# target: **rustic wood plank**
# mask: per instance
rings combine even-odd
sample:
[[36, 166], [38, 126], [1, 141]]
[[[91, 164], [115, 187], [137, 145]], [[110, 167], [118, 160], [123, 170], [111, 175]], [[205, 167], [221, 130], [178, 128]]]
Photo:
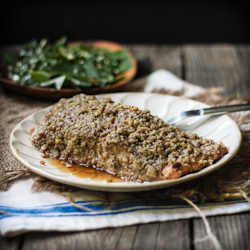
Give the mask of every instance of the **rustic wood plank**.
[[[220, 243], [223, 249], [232, 250], [238, 249], [245, 250], [249, 249], [250, 243], [250, 213], [244, 213], [242, 214], [230, 215], [210, 217], [208, 219], [209, 224], [213, 233], [216, 237]], [[203, 221], [200, 219], [194, 219], [194, 234], [195, 236], [194, 241], [194, 245], [196, 250], [203, 250], [215, 249], [210, 239], [207, 238], [207, 233], [206, 233]]]
[[130, 226], [128, 227], [124, 227], [98, 230], [94, 230], [82, 232], [65, 233], [55, 232], [35, 232], [27, 233], [23, 245], [23, 250], [44, 250], [48, 249], [57, 250], [70, 249], [103, 250], [107, 250], [132, 249], [133, 243], [137, 228], [137, 226]]
[[110, 229], [97, 230], [82, 232], [67, 233], [51, 232], [36, 232], [26, 233], [23, 245], [22, 250], [44, 250], [48, 249], [57, 250], [75, 249], [98, 250], [153, 250], [184, 249], [190, 249], [191, 239], [190, 241], [189, 220], [182, 220], [180, 221], [172, 221], [159, 223], [141, 224], [143, 225], [123, 227]]
[[159, 227], [159, 223], [149, 223], [151, 224], [147, 224], [139, 225], [138, 228], [134, 244], [133, 250], [138, 250], [142, 249], [147, 250], [155, 249], [157, 236], [158, 234]]
[[238, 45], [240, 46], [236, 46], [236, 50], [237, 56], [238, 56], [241, 63], [241, 70], [242, 72], [241, 77], [243, 78], [242, 83], [242, 89], [245, 90], [242, 94], [243, 97], [248, 97], [249, 99], [250, 93], [250, 71], [249, 67], [250, 63], [250, 45]]
[[102, 243], [105, 236], [107, 232], [100, 230], [96, 231], [78, 232], [71, 233], [43, 232], [45, 233], [40, 232], [36, 232], [28, 233], [25, 238], [23, 245], [23, 250], [30, 250], [34, 249], [41, 250], [49, 249], [53, 250], [80, 249], [87, 249], [91, 250], [98, 249], [104, 249]]
[[21, 248], [23, 237], [21, 234], [20, 236], [12, 237], [4, 237], [0, 236], [0, 249], [3, 250], [19, 250]]
[[180, 249], [190, 249], [190, 245], [191, 243], [190, 239], [189, 222], [188, 220], [183, 220], [179, 221], [171, 221], [159, 223], [154, 223], [139, 225], [137, 231], [135, 240], [133, 250], [153, 250], [153, 249], [157, 250]]
[[183, 55], [185, 67], [185, 76], [186, 80], [195, 84], [205, 87], [221, 87], [224, 89], [223, 94], [226, 96], [237, 94], [237, 95], [245, 93], [250, 91], [249, 80], [249, 70], [242, 71], [244, 63], [242, 58], [239, 54], [234, 45], [221, 44], [217, 45], [188, 45], [183, 47]]
[[138, 63], [138, 72], [136, 76], [137, 78], [140, 77], [145, 76], [151, 73], [156, 70], [161, 69], [165, 69], [170, 71], [175, 74], [179, 77], [182, 77], [182, 63], [181, 50], [180, 46], [156, 45], [127, 45], [127, 48], [131, 50], [132, 53], [135, 57]]
[[158, 232], [156, 239], [156, 250], [162, 250], [179, 249], [184, 250], [191, 249], [192, 239], [190, 239], [190, 235], [191, 235], [189, 226], [190, 222], [189, 220], [181, 220], [179, 221], [174, 221], [164, 222], [160, 223], [159, 229]]
[[129, 250], [133, 249], [134, 242], [136, 235], [136, 231], [137, 233], [138, 226], [131, 226], [129, 227], [123, 227], [123, 231], [120, 238], [119, 239], [117, 243], [117, 247], [116, 250]]

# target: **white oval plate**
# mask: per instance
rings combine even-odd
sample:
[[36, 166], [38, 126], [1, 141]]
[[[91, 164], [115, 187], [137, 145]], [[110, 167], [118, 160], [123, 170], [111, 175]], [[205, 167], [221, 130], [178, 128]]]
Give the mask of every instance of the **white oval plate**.
[[[207, 117], [192, 118], [184, 119], [180, 126], [186, 130], [197, 134], [202, 137], [212, 139], [217, 142], [222, 141], [229, 150], [228, 154], [226, 155], [216, 163], [196, 173], [192, 173], [175, 180], [167, 180], [152, 182], [139, 183], [126, 181], [124, 182], [114, 182], [94, 181], [90, 179], [80, 178], [68, 173], [64, 173], [48, 163], [44, 166], [39, 162], [44, 161], [41, 153], [31, 146], [29, 130], [37, 126], [41, 119], [49, 109], [50, 107], [46, 108], [33, 114], [26, 118], [17, 125], [13, 131], [10, 138], [10, 143], [11, 151], [18, 160], [32, 171], [38, 174], [53, 180], [66, 184], [83, 188], [102, 191], [125, 192], [152, 190], [167, 187], [189, 181], [207, 174], [217, 169], [229, 161], [235, 155], [239, 148], [241, 143], [241, 133], [236, 123], [226, 115]], [[149, 109], [153, 115], [157, 115], [165, 121], [182, 110], [196, 109], [200, 107], [207, 107], [206, 104], [188, 99], [168, 95], [141, 93], [116, 93], [112, 94], [97, 95], [97, 97], [104, 96], [109, 96], [116, 102], [136, 106], [141, 109]]]

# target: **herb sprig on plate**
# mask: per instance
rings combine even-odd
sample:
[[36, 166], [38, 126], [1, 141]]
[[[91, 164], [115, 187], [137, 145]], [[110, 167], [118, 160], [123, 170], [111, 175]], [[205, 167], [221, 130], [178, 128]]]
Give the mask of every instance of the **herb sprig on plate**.
[[77, 88], [104, 87], [121, 81], [124, 77], [120, 77], [119, 74], [125, 72], [132, 67], [131, 58], [126, 49], [124, 49], [113, 51], [102, 48], [96, 48], [92, 46], [86, 46], [80, 42], [68, 47], [67, 38], [62, 38], [54, 43], [52, 43], [46, 39], [42, 39], [39, 43], [35, 40], [26, 45], [24, 48], [16, 52], [6, 53], [3, 58], [3, 63], [8, 71], [10, 79], [22, 85], [40, 87], [51, 87], [60, 90], [63, 88]]

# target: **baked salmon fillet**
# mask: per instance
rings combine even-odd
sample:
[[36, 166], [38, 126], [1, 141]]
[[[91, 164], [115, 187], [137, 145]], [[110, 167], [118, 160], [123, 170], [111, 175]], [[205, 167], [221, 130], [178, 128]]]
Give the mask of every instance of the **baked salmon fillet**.
[[136, 107], [113, 102], [110, 98], [102, 98], [98, 99], [94, 96], [80, 94], [68, 99], [62, 99], [51, 108], [40, 122], [31, 135], [31, 143], [35, 148], [43, 153], [44, 157], [55, 158], [71, 163], [75, 163], [94, 168], [111, 173], [126, 180], [143, 182], [148, 181], [155, 181], [175, 179], [187, 174], [198, 171], [206, 167], [211, 165], [227, 154], [228, 150], [222, 142], [217, 143], [212, 140], [203, 138], [193, 133], [187, 133], [155, 116], [151, 115], [149, 110], [140, 110]]

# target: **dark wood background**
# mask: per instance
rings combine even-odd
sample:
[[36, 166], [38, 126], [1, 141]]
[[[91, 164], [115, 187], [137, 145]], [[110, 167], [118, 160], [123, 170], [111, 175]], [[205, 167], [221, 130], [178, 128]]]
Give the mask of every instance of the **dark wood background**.
[[132, 1], [96, 0], [87, 1], [81, 0], [42, 0], [30, 1], [26, 0], [14, 1], [5, 1], [1, 8], [0, 18], [1, 28], [1, 34], [0, 45], [4, 45], [18, 43], [25, 43], [32, 39], [40, 39], [46, 37], [54, 40], [59, 38], [64, 35], [70, 40], [90, 40], [88, 39], [98, 40], [102, 39], [111, 40], [122, 43], [138, 44], [172, 44], [195, 43], [246, 43], [250, 42], [250, 20], [249, 9], [247, 5], [247, 1], [196, 1], [172, 0], [160, 1], [136, 0]]

